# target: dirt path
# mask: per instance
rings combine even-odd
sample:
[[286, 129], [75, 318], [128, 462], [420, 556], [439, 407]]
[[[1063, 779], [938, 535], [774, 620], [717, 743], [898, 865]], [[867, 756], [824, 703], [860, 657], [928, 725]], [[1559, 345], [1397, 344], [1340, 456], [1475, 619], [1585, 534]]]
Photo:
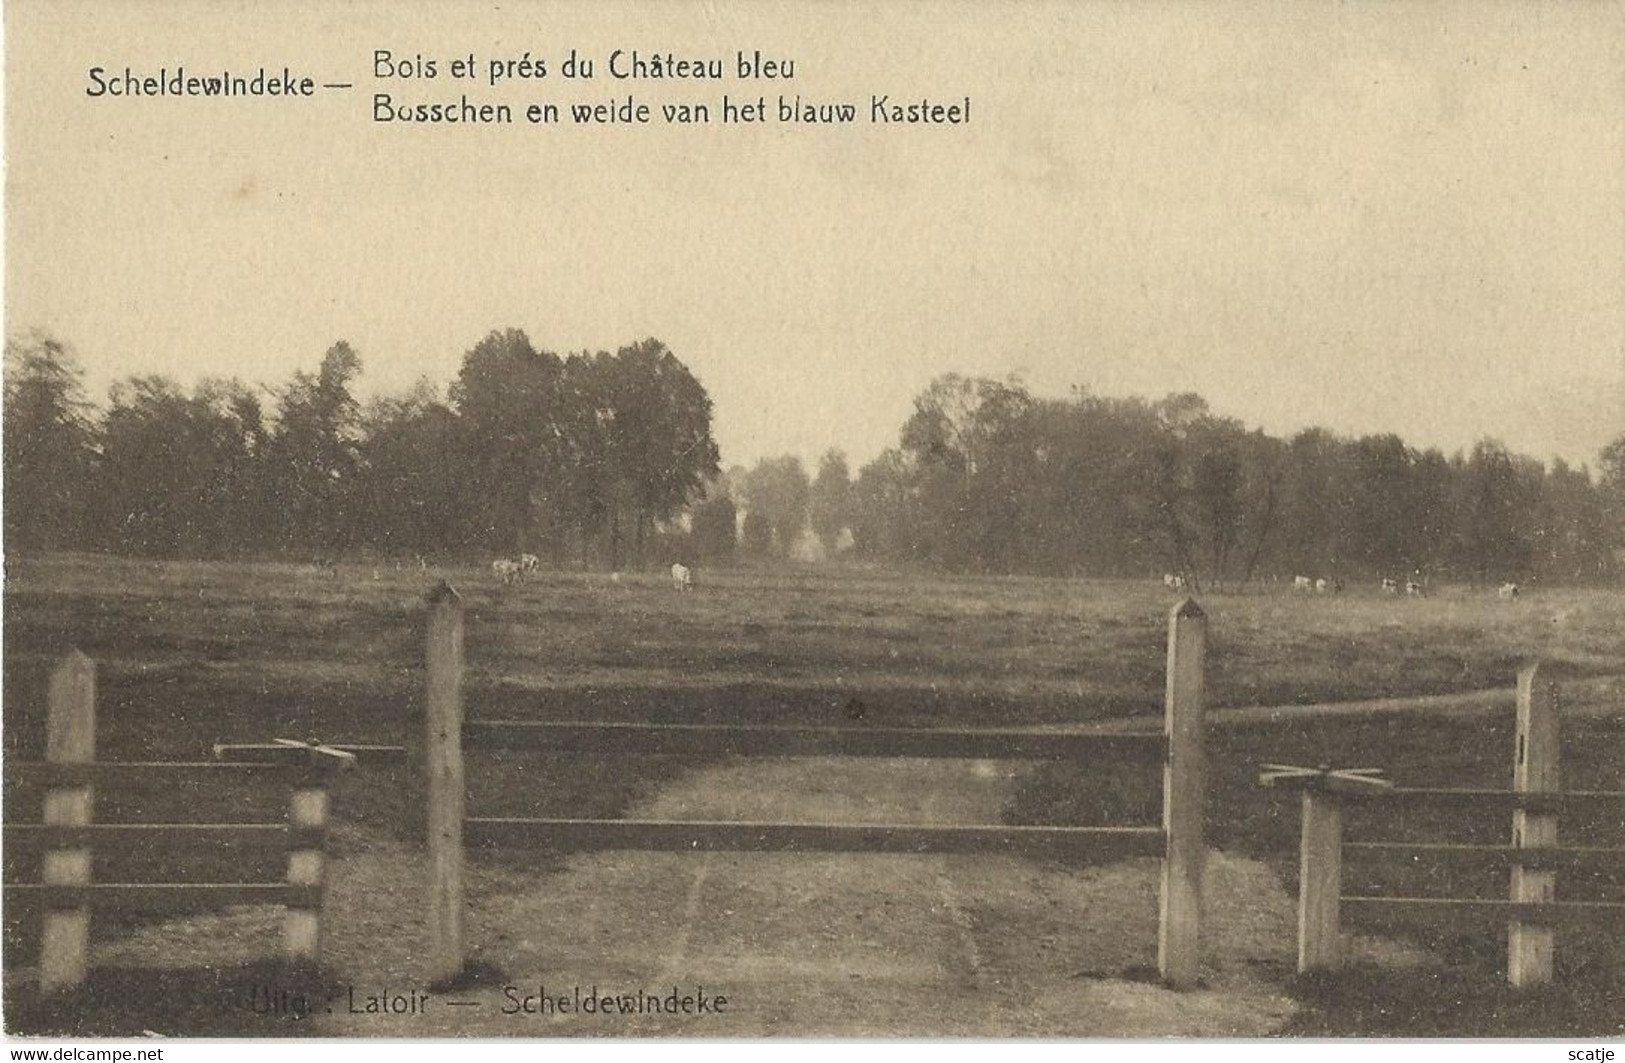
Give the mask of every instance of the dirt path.
[[[1212, 922], [1206, 990], [1176, 994], [1135, 976], [1155, 964], [1158, 863], [1144, 859], [1086, 870], [1057, 869], [1014, 858], [979, 856], [604, 853], [575, 856], [563, 872], [533, 879], [511, 870], [483, 872], [475, 878], [468, 936], [479, 959], [498, 966], [518, 997], [586, 994], [698, 994], [727, 999], [723, 1014], [509, 1014], [517, 1004], [500, 984], [433, 996], [423, 1015], [351, 1015], [346, 997], [311, 1030], [318, 1035], [411, 1036], [787, 1036], [796, 1035], [1257, 1036], [1273, 1030], [1290, 1014], [1293, 1005], [1270, 981], [1290, 959], [1293, 906], [1264, 866], [1214, 853], [1210, 868]], [[996, 823], [1010, 783], [1007, 766], [988, 762], [822, 759], [744, 762], [697, 772], [637, 812], [648, 817], [906, 823]], [[342, 975], [355, 981], [358, 999], [413, 984], [411, 952], [354, 924], [335, 933], [332, 952]], [[369, 906], [416, 911], [415, 898], [368, 893], [368, 864], [381, 879], [402, 880], [379, 854], [352, 864], [335, 879]]]

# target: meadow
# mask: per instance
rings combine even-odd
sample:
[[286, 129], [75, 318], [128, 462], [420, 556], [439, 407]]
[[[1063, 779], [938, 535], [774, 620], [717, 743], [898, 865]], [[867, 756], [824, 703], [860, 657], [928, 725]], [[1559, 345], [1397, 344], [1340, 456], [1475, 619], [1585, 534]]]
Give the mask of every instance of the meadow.
[[[1064, 726], [1119, 719], [1160, 726], [1167, 616], [1177, 599], [1157, 581], [939, 577], [837, 566], [702, 572], [692, 593], [677, 594], [659, 574], [550, 573], [509, 588], [476, 566], [426, 573], [389, 564], [341, 563], [335, 575], [301, 564], [136, 561], [80, 555], [8, 560], [4, 604], [4, 752], [9, 761], [41, 755], [44, 675], [70, 646], [98, 663], [98, 759], [207, 759], [214, 743], [292, 737], [356, 743], [404, 743], [421, 695], [424, 593], [441, 578], [457, 588], [467, 608], [468, 716], [631, 721], [844, 723], [855, 702], [874, 726]], [[1374, 586], [1326, 596], [1294, 594], [1288, 581], [1200, 599], [1209, 618], [1208, 703], [1217, 710], [1409, 697], [1511, 687], [1520, 662], [1537, 656], [1569, 670], [1563, 775], [1566, 788], [1625, 789], [1625, 597], [1618, 589], [1544, 589], [1507, 602], [1487, 588], [1445, 587], [1424, 600], [1384, 597]], [[1460, 715], [1395, 714], [1214, 727], [1208, 828], [1216, 846], [1269, 860], [1289, 889], [1295, 872], [1296, 805], [1255, 785], [1259, 762], [1381, 766], [1405, 785], [1502, 786], [1511, 778], [1510, 714], [1501, 711]], [[1271, 971], [1304, 1005], [1286, 1032], [1333, 1034], [1612, 1032], [1625, 1031], [1618, 950], [1591, 942], [1565, 951], [1564, 985], [1531, 998], [1500, 990], [1496, 931], [1437, 932], [1396, 929], [1458, 959], [1450, 979], [1400, 971], [1303, 980]], [[486, 815], [616, 816], [695, 768], [660, 758], [531, 758], [491, 755], [470, 774], [471, 803]], [[1155, 817], [1155, 786], [1103, 764], [1081, 773], [1048, 766], [1021, 769], [1003, 815], [1010, 822], [1096, 822]], [[358, 771], [334, 795], [340, 843], [355, 854], [402, 843], [417, 783], [400, 765]], [[244, 796], [168, 789], [100, 801], [98, 818], [240, 817]], [[1421, 872], [1417, 883], [1380, 869], [1369, 873], [1379, 885], [1496, 895], [1505, 877], [1470, 869]], [[1493, 841], [1504, 822], [1382, 822], [1389, 838], [1422, 837], [1444, 828]], [[1625, 845], [1618, 807], [1588, 823], [1564, 823], [1564, 838]], [[6, 970], [30, 964], [28, 924], [7, 913]], [[37, 816], [37, 801], [6, 772], [7, 820]], [[1583, 895], [1622, 900], [1617, 874], [1573, 883]], [[8, 881], [32, 874], [25, 860], [7, 859]], [[145, 855], [128, 854], [137, 875]]]

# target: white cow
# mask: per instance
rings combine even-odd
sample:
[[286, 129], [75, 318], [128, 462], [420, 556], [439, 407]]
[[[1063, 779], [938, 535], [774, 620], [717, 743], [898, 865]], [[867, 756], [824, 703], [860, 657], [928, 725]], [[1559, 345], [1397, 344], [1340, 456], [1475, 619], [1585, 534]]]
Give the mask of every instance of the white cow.
[[1328, 580], [1324, 578], [1319, 578], [1315, 580], [1314, 589], [1316, 593], [1327, 593], [1330, 589], [1330, 584]]
[[1517, 583], [1509, 582], [1505, 582], [1498, 588], [1498, 596], [1502, 599], [1514, 599], [1518, 597], [1520, 593], [1520, 589]]
[[671, 576], [673, 589], [679, 591], [687, 591], [692, 589], [693, 584], [691, 571], [687, 566], [675, 562], [671, 567]]
[[1425, 588], [1421, 583], [1415, 580], [1408, 580], [1406, 584], [1406, 595], [1410, 597], [1425, 597]]
[[1381, 581], [1381, 589], [1384, 594], [1393, 595], [1397, 595], [1398, 591], [1398, 584], [1396, 580], [1391, 578], [1383, 578]]
[[1294, 592], [1311, 592], [1314, 586], [1314, 582], [1310, 577], [1299, 575], [1294, 577]]
[[522, 553], [518, 559], [518, 563], [521, 573], [528, 574], [536, 572], [539, 568], [539, 559], [536, 555], [528, 553]]
[[1170, 589], [1181, 590], [1186, 587], [1186, 580], [1183, 575], [1171, 574], [1165, 574], [1163, 578], [1166, 587]]
[[508, 585], [519, 581], [523, 573], [519, 562], [505, 558], [501, 558], [492, 562], [492, 572], [503, 584]]

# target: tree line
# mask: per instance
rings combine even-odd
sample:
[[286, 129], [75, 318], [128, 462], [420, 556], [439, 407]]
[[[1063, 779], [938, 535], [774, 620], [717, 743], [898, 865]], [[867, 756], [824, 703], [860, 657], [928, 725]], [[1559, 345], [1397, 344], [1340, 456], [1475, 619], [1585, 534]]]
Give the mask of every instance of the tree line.
[[917, 397], [898, 442], [852, 476], [840, 451], [828, 453], [812, 478], [794, 457], [765, 460], [751, 470], [731, 469], [727, 485], [751, 513], [740, 548], [749, 554], [786, 554], [809, 532], [832, 554], [845, 528], [854, 558], [972, 572], [1077, 575], [1183, 575], [1198, 586], [1237, 587], [1261, 578], [1300, 574], [1350, 581], [1387, 577], [1476, 581], [1600, 582], [1625, 575], [1625, 433], [1599, 454], [1599, 474], [1555, 460], [1549, 467], [1488, 438], [1453, 456], [1409, 445], [1391, 433], [1347, 439], [1315, 427], [1281, 439], [1214, 413], [1198, 394], [1173, 394], [1159, 400], [1099, 397], [1080, 390], [1063, 399], [1037, 398], [1016, 380], [941, 376]]
[[1183, 574], [1199, 586], [1235, 586], [1276, 575], [1597, 582], [1625, 576], [1625, 433], [1599, 454], [1597, 470], [1523, 458], [1490, 438], [1455, 456], [1410, 446], [1392, 433], [1347, 439], [1315, 427], [1281, 439], [1213, 412], [1199, 395], [1177, 393], [1158, 400], [1101, 397], [1079, 390], [1064, 398], [1037, 397], [1018, 381], [942, 375], [917, 397], [895, 445], [854, 473], [842, 451], [826, 453], [811, 476], [797, 456], [780, 456], [721, 471], [708, 393], [670, 349], [653, 338], [608, 352], [553, 355], [514, 329], [490, 332], [469, 349], [446, 393], [425, 380], [403, 394], [358, 401], [359, 353], [342, 341], [279, 387], [255, 388], [235, 379], [204, 379], [189, 391], [165, 376], [132, 376], [113, 385], [105, 411], [89, 403], [73, 355], [59, 340], [38, 334], [6, 343], [3, 521], [9, 550], [92, 549], [164, 557], [465, 556], [534, 552], [555, 564], [582, 563], [617, 569], [650, 563], [844, 559], [968, 572], [1085, 575]]
[[73, 354], [59, 340], [38, 334], [7, 342], [4, 402], [5, 533], [9, 550], [93, 549], [165, 557], [340, 557], [362, 552], [392, 556], [535, 552], [558, 562], [584, 558], [616, 567], [638, 563], [659, 526], [676, 518], [719, 472], [710, 398], [685, 365], [658, 340], [650, 339], [609, 352], [558, 355], [536, 349], [523, 331], [492, 331], [470, 348], [445, 395], [425, 380], [406, 393], [361, 403], [352, 391], [363, 366], [359, 354], [345, 341], [331, 346], [314, 372], [299, 371], [281, 387], [260, 390], [235, 379], [205, 379], [189, 391], [165, 376], [134, 376], [114, 384], [105, 413], [91, 407]]

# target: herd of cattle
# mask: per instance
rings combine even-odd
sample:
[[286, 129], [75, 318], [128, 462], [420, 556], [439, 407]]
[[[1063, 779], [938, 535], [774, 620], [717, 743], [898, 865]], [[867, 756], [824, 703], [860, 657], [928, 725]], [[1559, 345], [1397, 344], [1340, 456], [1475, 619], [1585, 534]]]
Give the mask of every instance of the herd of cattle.
[[[1295, 593], [1326, 594], [1336, 594], [1344, 591], [1345, 585], [1341, 579], [1313, 578], [1302, 575], [1293, 576], [1293, 589]], [[1403, 585], [1405, 597], [1427, 598], [1427, 589], [1425, 584], [1415, 579], [1407, 579]], [[1183, 574], [1165, 573], [1163, 579], [1165, 586], [1173, 590], [1184, 590], [1189, 582]], [[1496, 592], [1501, 599], [1514, 599], [1520, 596], [1520, 585], [1514, 582], [1503, 582]], [[1380, 582], [1380, 590], [1384, 595], [1398, 596], [1401, 588], [1400, 582], [1393, 578], [1383, 578]]]
[[491, 566], [493, 574], [505, 585], [522, 582], [539, 569], [539, 558], [534, 554], [523, 553], [517, 559], [501, 558], [494, 560]]
[[[493, 574], [503, 585], [522, 583], [539, 570], [540, 562], [536, 555], [523, 553], [517, 559], [499, 558], [490, 563]], [[671, 566], [670, 573], [673, 589], [679, 591], [687, 591], [693, 589], [693, 574], [690, 568], [680, 563], [675, 563]], [[612, 582], [620, 583], [619, 572], [612, 574]]]
[[[492, 575], [503, 585], [522, 583], [540, 570], [540, 560], [536, 554], [522, 553], [516, 558], [499, 558], [491, 562]], [[1312, 594], [1340, 594], [1346, 589], [1342, 579], [1296, 575], [1292, 580], [1293, 593]], [[1405, 580], [1403, 584], [1395, 578], [1382, 578], [1379, 585], [1382, 595], [1397, 596], [1403, 591], [1405, 597], [1424, 598], [1428, 596], [1427, 585], [1415, 578]], [[694, 585], [692, 569], [681, 563], [673, 563], [670, 568], [671, 586], [677, 592], [692, 590]], [[1165, 573], [1162, 578], [1166, 588], [1183, 592], [1190, 584], [1184, 574]], [[337, 561], [331, 558], [319, 557], [311, 563], [317, 571], [329, 577], [337, 576]], [[1502, 582], [1496, 591], [1500, 599], [1517, 599], [1521, 593], [1521, 586], [1515, 582]], [[419, 568], [427, 572], [431, 564], [426, 558], [419, 556], [414, 559]], [[620, 572], [611, 575], [612, 582], [620, 583]], [[394, 567], [398, 570], [405, 568], [404, 563], [397, 561]], [[374, 580], [380, 577], [374, 568]]]

